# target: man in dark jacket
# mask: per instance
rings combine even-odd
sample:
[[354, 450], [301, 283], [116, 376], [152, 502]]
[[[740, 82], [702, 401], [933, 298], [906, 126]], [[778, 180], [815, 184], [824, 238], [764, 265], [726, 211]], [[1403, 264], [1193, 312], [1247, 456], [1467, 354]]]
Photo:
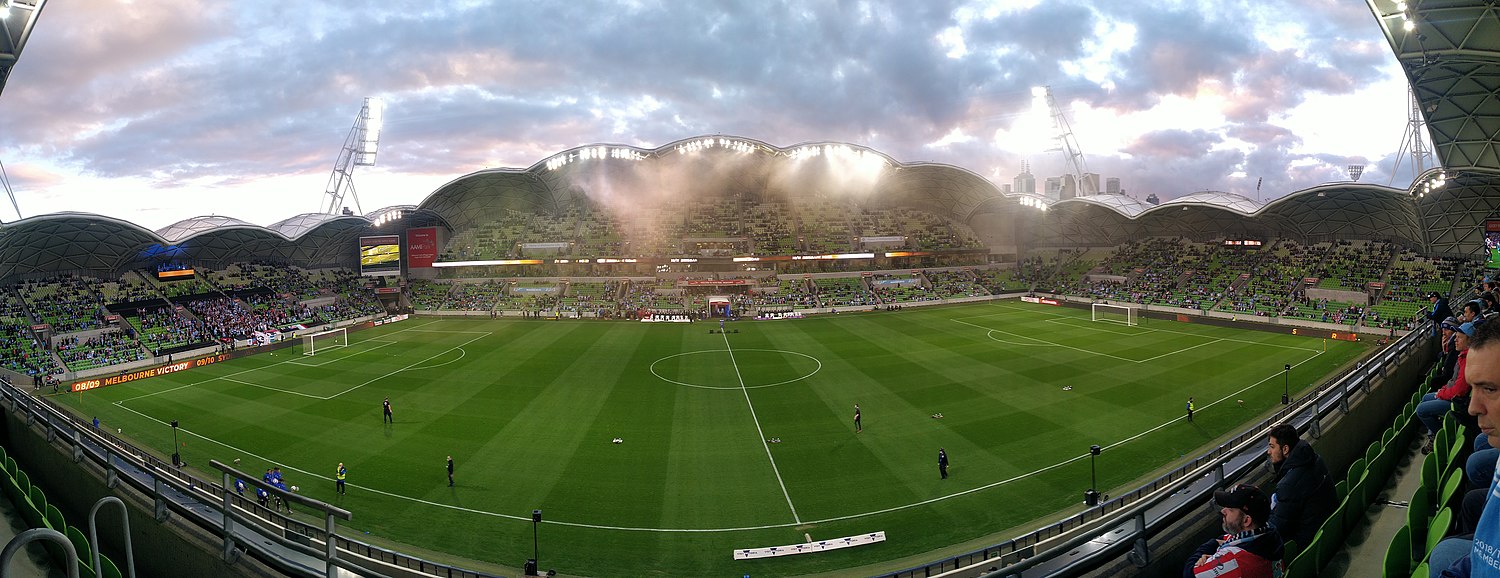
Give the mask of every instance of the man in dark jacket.
[[1274, 467], [1275, 492], [1271, 499], [1272, 511], [1268, 523], [1276, 528], [1284, 539], [1293, 540], [1302, 548], [1308, 545], [1321, 525], [1332, 512], [1337, 503], [1335, 484], [1324, 461], [1305, 440], [1300, 440], [1296, 428], [1282, 423], [1271, 430], [1268, 437], [1268, 455]]
[[1439, 325], [1445, 319], [1454, 315], [1446, 299], [1436, 292], [1433, 292], [1428, 295], [1432, 307], [1426, 311], [1425, 317], [1433, 322], [1432, 334], [1435, 336], [1439, 335]]
[[1214, 491], [1214, 502], [1220, 507], [1221, 525], [1225, 534], [1200, 546], [1188, 558], [1183, 571], [1184, 578], [1273, 578], [1283, 575], [1284, 544], [1276, 528], [1268, 526], [1265, 522], [1270, 516], [1270, 499], [1255, 486], [1241, 484], [1228, 489]]

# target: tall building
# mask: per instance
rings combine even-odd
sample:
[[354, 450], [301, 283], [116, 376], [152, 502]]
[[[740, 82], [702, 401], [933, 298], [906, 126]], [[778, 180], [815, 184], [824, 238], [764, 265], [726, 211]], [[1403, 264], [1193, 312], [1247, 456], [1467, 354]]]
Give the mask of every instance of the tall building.
[[1043, 194], [1050, 199], [1055, 200], [1060, 200], [1063, 186], [1061, 177], [1047, 177], [1044, 182], [1044, 187]]
[[1097, 173], [1084, 173], [1082, 177], [1083, 182], [1079, 182], [1076, 190], [1081, 192], [1090, 191], [1094, 194], [1098, 194], [1102, 191], [1099, 186], [1100, 182], [1100, 175]]
[[1013, 181], [1015, 193], [1036, 194], [1036, 182], [1035, 177], [1029, 172], [1029, 162], [1023, 161], [1022, 170], [1019, 174], [1014, 177]]

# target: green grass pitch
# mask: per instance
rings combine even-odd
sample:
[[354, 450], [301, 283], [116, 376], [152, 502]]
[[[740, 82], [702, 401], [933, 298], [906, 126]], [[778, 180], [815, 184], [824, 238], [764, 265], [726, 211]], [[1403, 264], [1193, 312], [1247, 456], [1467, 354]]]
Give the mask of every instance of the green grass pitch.
[[[171, 420], [180, 420], [183, 458], [193, 467], [238, 458], [247, 472], [279, 465], [303, 493], [353, 511], [352, 534], [438, 560], [474, 559], [518, 568], [532, 553], [531, 510], [540, 508], [540, 566], [575, 575], [793, 575], [859, 567], [862, 574], [892, 569], [957, 550], [1078, 506], [1091, 476], [1086, 451], [1092, 443], [1107, 448], [1098, 459], [1099, 487], [1108, 494], [1239, 428], [1279, 403], [1287, 363], [1292, 390], [1304, 389], [1370, 349], [1364, 344], [1152, 320], [1137, 327], [1090, 321], [1089, 311], [1007, 301], [779, 321], [731, 323], [729, 335], [710, 333], [718, 324], [417, 318], [349, 335], [349, 346], [304, 356], [297, 347], [60, 398], [82, 415], [166, 455], [172, 444]], [[754, 561], [733, 561], [732, 550], [858, 535], [885, 530], [887, 542], [844, 550]], [[348, 465], [348, 494], [336, 497], [332, 477], [338, 462]], [[935, 461], [940, 446], [951, 456], [951, 477], [942, 481]], [[456, 487], [447, 487], [445, 456], [456, 460]], [[382, 424], [381, 399], [393, 403], [395, 424]], [[1197, 399], [1196, 422], [1183, 420], [1189, 395]], [[864, 432], [854, 433], [854, 404], [862, 407]]]

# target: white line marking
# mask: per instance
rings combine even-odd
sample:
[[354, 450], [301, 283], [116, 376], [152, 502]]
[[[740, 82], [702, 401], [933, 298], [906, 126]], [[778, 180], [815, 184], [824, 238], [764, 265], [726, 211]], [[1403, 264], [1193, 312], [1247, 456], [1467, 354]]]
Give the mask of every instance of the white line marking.
[[[860, 513], [807, 521], [806, 524], [820, 524], [861, 518], [914, 508], [959, 497], [1019, 481], [1084, 459], [1090, 454], [1084, 453], [1057, 463], [981, 486], [909, 504]], [[761, 530], [799, 526], [805, 524], [800, 520], [790, 523], [749, 526], [713, 528], [654, 528], [604, 525], [552, 520], [545, 520], [541, 523], [563, 526], [605, 530], [665, 533], [712, 533]], [[354, 484], [347, 484], [351, 487], [394, 498], [435, 507], [498, 518], [525, 522], [531, 520], [530, 516], [511, 515], [440, 503]], [[1139, 439], [1185, 419], [1181, 416], [1132, 436], [1103, 446], [1107, 450]], [[268, 463], [279, 463], [274, 460], [181, 428], [182, 433], [240, 452]], [[1205, 405], [1206, 409], [1266, 382], [1281, 374], [1279, 372]], [[333, 481], [330, 477], [317, 474], [282, 463], [284, 469], [326, 481]], [[163, 425], [168, 423], [123, 405], [126, 410]], [[1322, 355], [1322, 351], [1292, 348], [1315, 352], [1312, 356], [1292, 366], [1297, 367]], [[1251, 344], [1268, 345], [1255, 342]]]
[[1044, 322], [1051, 323], [1077, 328], [1129, 336], [1136, 336], [1148, 334], [1155, 331], [1148, 328], [1141, 328], [1135, 331], [1119, 331], [1113, 330], [1096, 322], [1090, 322], [1091, 326], [1081, 326], [1072, 321], [1084, 321], [1080, 318], [1060, 318], [1058, 319], [1050, 319], [1044, 320]]
[[328, 397], [314, 395], [307, 393], [268, 386], [231, 378], [226, 376], [221, 378], [222, 380], [235, 383], [264, 389], [322, 400], [328, 400]]
[[1214, 339], [1214, 340], [1169, 352], [1139, 361], [1138, 363], [1145, 363], [1164, 357], [1177, 354], [1201, 347], [1225, 341], [1222, 339]]
[[487, 332], [468, 341], [413, 363], [405, 367], [390, 372], [381, 376], [376, 377], [331, 396], [327, 399], [333, 399], [361, 388], [374, 382], [414, 368], [419, 365], [425, 362], [447, 353], [455, 349], [459, 349], [473, 342], [491, 335], [493, 333]]
[[[290, 364], [298, 361], [295, 355], [293, 358], [266, 366], [250, 368], [222, 376], [205, 379], [201, 381], [163, 390], [153, 392], [121, 400], [114, 402], [115, 405], [119, 405], [123, 407], [123, 403], [187, 388], [229, 377], [231, 377], [283, 364]], [[395, 331], [387, 335], [409, 331], [413, 331], [420, 327], [439, 322], [435, 320], [411, 328]]]
[[307, 367], [320, 367], [332, 363], [340, 362], [356, 355], [376, 350], [391, 345], [400, 343], [396, 341], [386, 341], [375, 339], [367, 339], [369, 340], [358, 341], [354, 345], [346, 346], [339, 346], [330, 349], [351, 350], [356, 346], [368, 343], [379, 343], [379, 345], [363, 349], [355, 350], [353, 352], [341, 357], [333, 357], [331, 353], [323, 356], [315, 355], [311, 357], [322, 357], [326, 360], [319, 363], [307, 363], [300, 361], [288, 362], [293, 365], [297, 365]]
[[1106, 353], [1061, 344], [995, 329], [978, 325], [955, 319], [952, 321], [986, 330], [992, 333], [999, 333], [1014, 337], [1032, 340], [1049, 345], [1073, 350], [1091, 355], [1101, 356], [1127, 362], [1140, 363], [1139, 361]]
[[[1045, 312], [1027, 308], [1003, 305], [995, 302], [990, 302], [989, 306], [999, 308], [1068, 319], [1076, 319], [1081, 320], [1081, 318], [1069, 315]], [[1226, 341], [1259, 345], [1306, 351], [1320, 351], [1315, 349], [1257, 341], [1228, 338], [1221, 338]], [[1154, 328], [1143, 328], [1147, 331], [1172, 333], [1186, 335], [1201, 336], [1199, 334], [1168, 329]]]
[[758, 434], [777, 480], [780, 486], [796, 524], [800, 525], [801, 521], [782, 479], [766, 438], [757, 417], [743, 378], [739, 370], [731, 347], [726, 334], [721, 333], [733, 367], [755, 424]]

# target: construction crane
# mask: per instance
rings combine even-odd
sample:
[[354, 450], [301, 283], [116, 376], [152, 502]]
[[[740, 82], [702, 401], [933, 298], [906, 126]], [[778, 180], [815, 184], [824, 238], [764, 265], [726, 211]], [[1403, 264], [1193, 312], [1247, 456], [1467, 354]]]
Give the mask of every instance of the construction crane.
[[1098, 177], [1088, 171], [1082, 150], [1072, 132], [1069, 123], [1054, 98], [1049, 86], [1032, 88], [1033, 98], [1043, 98], [1052, 119], [1054, 133], [1053, 137], [1059, 142], [1059, 150], [1064, 153], [1068, 165], [1077, 184], [1079, 197], [1098, 194]]
[[363, 214], [354, 186], [353, 173], [356, 166], [374, 166], [383, 119], [383, 103], [379, 98], [367, 97], [348, 134], [336, 162], [324, 193], [327, 203], [324, 214], [336, 215], [346, 210], [344, 204], [346, 196], [351, 199], [358, 214]]

